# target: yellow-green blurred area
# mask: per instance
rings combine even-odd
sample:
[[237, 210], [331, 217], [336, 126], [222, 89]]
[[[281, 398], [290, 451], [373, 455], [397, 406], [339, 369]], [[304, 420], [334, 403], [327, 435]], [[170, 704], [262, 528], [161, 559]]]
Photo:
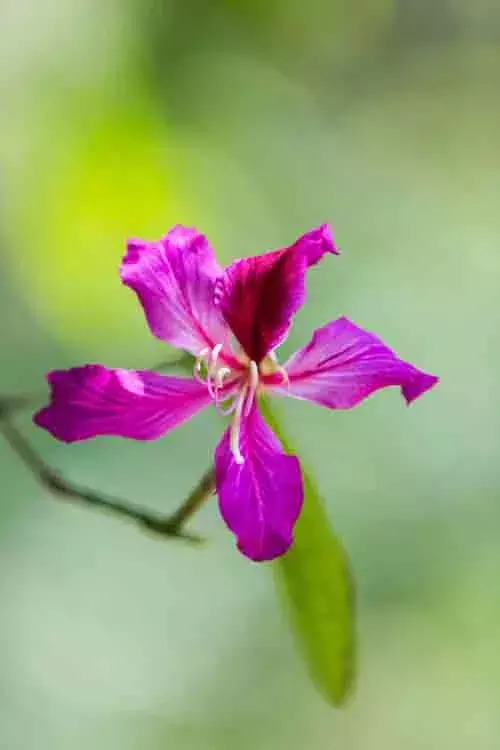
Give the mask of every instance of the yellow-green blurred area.
[[[193, 225], [207, 233], [222, 262], [290, 243], [297, 235], [324, 221], [331, 223], [342, 254], [310, 272], [308, 303], [298, 316], [284, 354], [307, 341], [313, 328], [343, 314], [378, 334], [408, 360], [442, 377], [440, 386], [406, 410], [394, 389], [377, 395], [352, 412], [332, 412], [292, 400], [279, 405], [284, 424], [327, 501], [329, 515], [350, 556], [358, 590], [359, 674], [356, 694], [347, 709], [335, 712], [322, 701], [308, 680], [277, 599], [270, 566], [253, 564], [239, 556], [211, 501], [193, 525], [210, 540], [203, 550], [148, 538], [127, 525], [51, 499], [35, 483], [5, 444], [0, 444], [0, 749], [5, 750], [322, 750], [497, 750], [500, 746], [500, 346], [500, 5], [494, 0], [161, 0], [0, 0], [0, 275], [1, 393], [43, 392], [45, 371], [87, 362], [144, 368], [172, 354], [150, 335], [133, 294], [120, 285], [117, 270], [128, 237], [158, 238], [174, 223]], [[152, 445], [104, 438], [69, 447], [57, 443], [21, 417], [20, 425], [46, 459], [73, 479], [166, 512], [175, 508], [206, 468], [223, 425], [211, 409]]]

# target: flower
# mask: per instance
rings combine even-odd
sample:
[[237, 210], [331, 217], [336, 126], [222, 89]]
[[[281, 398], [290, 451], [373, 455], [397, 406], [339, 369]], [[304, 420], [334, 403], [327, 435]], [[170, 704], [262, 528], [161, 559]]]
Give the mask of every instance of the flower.
[[292, 542], [294, 527], [304, 498], [299, 458], [285, 454], [279, 441], [260, 415], [256, 396], [261, 393], [305, 399], [333, 409], [350, 409], [378, 389], [398, 385], [408, 404], [436, 384], [438, 379], [402, 360], [375, 336], [342, 317], [316, 330], [308, 344], [280, 366], [275, 351], [288, 335], [292, 319], [305, 300], [305, 279], [308, 268], [318, 263], [325, 254], [339, 254], [327, 224], [305, 234], [289, 247], [258, 256], [237, 260], [222, 270], [206, 238], [194, 229], [176, 226], [159, 242], [130, 241], [121, 266], [121, 280], [137, 294], [153, 335], [195, 356], [194, 377], [173, 377], [149, 371], [132, 371], [92, 365], [48, 373], [52, 401], [34, 416], [34, 422], [60, 440], [70, 443], [106, 434], [147, 441], [160, 437], [210, 404], [231, 420], [214, 453], [216, 488], [222, 517], [235, 536], [240, 551], [254, 561], [270, 560], [284, 553]]

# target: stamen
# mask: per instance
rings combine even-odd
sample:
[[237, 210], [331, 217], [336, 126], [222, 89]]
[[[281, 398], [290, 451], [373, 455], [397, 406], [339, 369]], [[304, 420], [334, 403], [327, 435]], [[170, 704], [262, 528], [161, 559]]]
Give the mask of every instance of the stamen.
[[228, 399], [232, 399], [226, 407], [222, 407], [220, 400], [214, 403], [217, 413], [221, 416], [227, 416], [231, 414], [236, 408], [238, 400], [237, 389], [234, 389], [231, 394], [229, 394], [225, 397]]
[[221, 407], [220, 405], [222, 401], [226, 401], [237, 393], [237, 387], [232, 388], [224, 394], [222, 398], [220, 392], [223, 386], [224, 378], [232, 373], [229, 367], [223, 367], [216, 373], [215, 380], [215, 406], [218, 413], [223, 416], [226, 416], [234, 411], [236, 404], [236, 399], [233, 399], [227, 407]]
[[217, 364], [220, 352], [223, 348], [223, 344], [217, 344], [212, 350], [209, 359], [207, 377], [207, 386], [210, 396], [215, 400], [217, 400], [217, 385], [215, 381], [217, 376]]
[[276, 353], [271, 350], [260, 363], [259, 368], [261, 374], [266, 377], [278, 374], [281, 376], [281, 382], [279, 385], [289, 384], [289, 380], [288, 375], [284, 367], [279, 364]]
[[207, 365], [207, 356], [210, 352], [209, 347], [206, 347], [201, 350], [196, 358], [194, 366], [193, 373], [194, 378], [200, 382], [205, 383], [206, 379], [201, 374], [201, 370], [202, 364]]
[[223, 344], [219, 343], [213, 349], [211, 353], [210, 362], [210, 369], [214, 372], [216, 368], [219, 355], [223, 347]]
[[247, 394], [247, 387], [245, 387], [237, 399], [235, 413], [231, 424], [230, 433], [230, 448], [236, 463], [240, 465], [244, 463], [244, 458], [241, 453], [239, 443], [241, 418], [244, 404]]
[[283, 366], [279, 366], [277, 367], [277, 371], [282, 377], [282, 385], [289, 385], [289, 378], [288, 374], [286, 370]]
[[216, 384], [216, 391], [217, 391], [222, 388], [224, 379], [227, 375], [231, 373], [231, 372], [230, 368], [226, 367], [222, 367], [217, 373], [215, 378]]
[[246, 400], [244, 413], [247, 417], [251, 410], [255, 397], [259, 382], [259, 374], [258, 367], [255, 361], [251, 361], [249, 365], [249, 381], [247, 398]]
[[206, 384], [210, 396], [214, 401], [216, 398], [216, 393], [213, 386], [212, 377], [212, 376], [209, 370], [207, 377]]
[[229, 438], [230, 442], [230, 449], [236, 463], [240, 465], [244, 463], [244, 458], [240, 449], [240, 441], [241, 421], [243, 416], [248, 416], [254, 403], [257, 390], [259, 386], [259, 367], [255, 361], [245, 361], [247, 371], [246, 378], [239, 371], [233, 372], [229, 366], [218, 367], [219, 357], [223, 348], [223, 344], [218, 344], [211, 349], [205, 346], [199, 353], [196, 359], [193, 373], [195, 378], [206, 386], [218, 413], [224, 416], [233, 415], [231, 422]]

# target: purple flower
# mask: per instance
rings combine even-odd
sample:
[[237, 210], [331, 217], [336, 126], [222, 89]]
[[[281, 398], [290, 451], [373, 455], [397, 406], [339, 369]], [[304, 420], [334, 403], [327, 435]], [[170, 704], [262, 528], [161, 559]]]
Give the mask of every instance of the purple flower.
[[220, 414], [230, 417], [229, 425], [215, 451], [215, 477], [220, 510], [242, 553], [255, 561], [269, 560], [283, 554], [290, 546], [304, 494], [298, 457], [285, 454], [280, 443], [259, 413], [256, 396], [261, 393], [309, 400], [333, 409], [350, 409], [381, 387], [399, 386], [408, 404], [436, 384], [438, 379], [400, 359], [376, 337], [343, 317], [316, 330], [308, 344], [280, 366], [275, 351], [287, 336], [293, 316], [305, 301], [305, 279], [308, 268], [318, 263], [326, 253], [338, 254], [329, 229], [325, 224], [299, 238], [292, 246], [263, 255], [239, 260], [222, 270], [206, 238], [195, 230], [176, 226], [159, 242], [130, 241], [121, 268], [121, 280], [138, 295], [153, 335], [190, 353], [196, 358], [193, 377], [171, 377], [148, 371], [131, 371], [91, 365], [48, 374], [52, 402], [35, 415], [34, 422], [62, 441], [72, 442], [106, 434], [141, 440], [157, 439], [212, 403]]

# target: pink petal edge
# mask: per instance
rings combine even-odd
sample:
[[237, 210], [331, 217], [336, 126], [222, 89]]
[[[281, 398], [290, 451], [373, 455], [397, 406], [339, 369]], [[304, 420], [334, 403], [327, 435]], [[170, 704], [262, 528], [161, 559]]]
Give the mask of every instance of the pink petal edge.
[[220, 312], [214, 304], [214, 283], [222, 271], [205, 236], [191, 228], [176, 226], [159, 242], [144, 242], [140, 240], [130, 240], [120, 270], [123, 283], [135, 291], [144, 310], [149, 327], [154, 335], [175, 347], [187, 350], [195, 356], [205, 347], [213, 348], [218, 343], [226, 344], [229, 334]]
[[226, 430], [215, 452], [216, 485], [221, 515], [229, 528], [236, 536], [238, 549], [249, 559], [258, 562], [271, 560], [285, 553], [292, 542], [294, 525], [299, 515], [303, 500], [303, 485], [300, 467], [297, 457], [285, 454], [278, 439], [267, 425], [255, 405], [249, 415], [242, 421], [240, 437], [240, 448], [245, 460], [243, 464], [236, 464], [230, 448], [230, 432]]
[[302, 305], [306, 297], [305, 280], [308, 267], [318, 263], [325, 253], [339, 254], [328, 225], [321, 225], [298, 239], [289, 247], [258, 256], [237, 260], [225, 269], [224, 273], [217, 281], [215, 287], [215, 299], [229, 327], [250, 359], [260, 362], [268, 352], [280, 344], [287, 335], [293, 316]]
[[47, 377], [51, 390], [50, 404], [34, 415], [33, 420], [36, 425], [46, 430], [59, 440], [70, 443], [104, 435], [125, 437], [143, 441], [156, 439], [190, 418], [210, 402], [210, 397], [205, 386], [190, 378], [180, 378], [160, 375], [149, 371], [132, 371], [121, 369], [108, 369], [99, 365], [87, 365], [69, 370], [50, 372]]
[[295, 353], [285, 365], [289, 380], [287, 386], [281, 383], [271, 387], [271, 392], [312, 401], [333, 409], [350, 409], [376, 391], [386, 387], [399, 386], [408, 405], [439, 382], [436, 376], [425, 373], [401, 359], [375, 335], [359, 327], [343, 316], [315, 331], [310, 342], [303, 348]]

